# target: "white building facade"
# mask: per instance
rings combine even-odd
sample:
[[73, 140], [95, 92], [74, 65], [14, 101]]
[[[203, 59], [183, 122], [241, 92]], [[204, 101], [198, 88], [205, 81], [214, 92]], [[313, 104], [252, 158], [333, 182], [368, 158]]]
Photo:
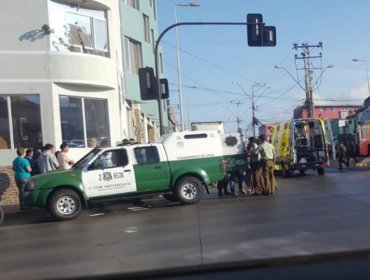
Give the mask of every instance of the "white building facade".
[[[0, 166], [9, 166], [16, 155], [15, 151], [17, 147], [41, 147], [47, 143], [53, 144], [58, 148], [62, 142], [68, 142], [73, 148], [70, 152], [72, 158], [77, 159], [89, 149], [98, 145], [103, 146], [115, 145], [124, 138], [134, 138], [135, 134], [132, 124], [135, 118], [131, 102], [126, 97], [122, 40], [121, 33], [120, 5], [118, 0], [2, 0], [0, 12], [0, 32], [2, 40], [0, 42]], [[152, 122], [153, 128], [158, 125]], [[148, 123], [148, 118], [143, 115], [145, 119]]]

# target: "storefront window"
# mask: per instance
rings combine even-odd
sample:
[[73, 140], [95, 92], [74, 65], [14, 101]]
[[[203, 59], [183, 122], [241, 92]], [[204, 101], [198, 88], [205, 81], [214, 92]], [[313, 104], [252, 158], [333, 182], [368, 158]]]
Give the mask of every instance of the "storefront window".
[[39, 96], [11, 96], [11, 104], [13, 127], [14, 147], [41, 147], [42, 143], [41, 123], [40, 106]]
[[84, 135], [83, 124], [83, 119], [82, 100], [81, 98], [77, 98], [65, 96], [60, 96], [60, 106], [61, 122], [62, 136], [63, 142], [67, 142], [72, 147], [85, 147]]
[[99, 146], [104, 147], [110, 145], [108, 124], [109, 126], [108, 118], [107, 101], [105, 100], [80, 98], [64, 96], [60, 96], [60, 106], [61, 118], [62, 136], [63, 142], [68, 142], [70, 147], [92, 147]]
[[9, 120], [8, 111], [7, 98], [3, 96], [0, 96], [0, 149], [10, 149], [10, 135]]
[[107, 104], [106, 100], [85, 99], [85, 105], [86, 127], [87, 140], [88, 147], [94, 147], [98, 145], [102, 147], [109, 146], [110, 143], [109, 138], [107, 108]]
[[15, 95], [13, 96], [0, 96], [0, 149], [13, 149], [19, 147], [42, 147], [42, 142], [41, 117], [40, 112], [40, 103], [38, 95]]

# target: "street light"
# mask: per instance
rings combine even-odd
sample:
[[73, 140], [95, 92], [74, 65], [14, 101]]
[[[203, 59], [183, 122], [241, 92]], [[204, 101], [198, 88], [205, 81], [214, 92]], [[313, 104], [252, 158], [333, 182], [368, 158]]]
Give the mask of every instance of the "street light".
[[[334, 68], [334, 65], [330, 64], [331, 65], [327, 65], [321, 72], [319, 76], [316, 80], [314, 84], [314, 86], [316, 85], [318, 86], [314, 87], [314, 90], [318, 88], [319, 88], [319, 87], [321, 83], [321, 79], [325, 71], [328, 69]], [[318, 85], [318, 83], [320, 79], [320, 83]]]
[[285, 71], [296, 83], [302, 90], [306, 91], [304, 87], [302, 87], [299, 81], [284, 67], [280, 65], [275, 65], [274, 67], [277, 69], [281, 69]]
[[[182, 98], [182, 92], [181, 71], [180, 63], [179, 42], [178, 29], [176, 26], [175, 30], [176, 34], [176, 46], [177, 66], [178, 85], [179, 97], [180, 118], [181, 127], [181, 131], [184, 131], [185, 129], [183, 113]], [[200, 5], [199, 3], [191, 2], [187, 4], [175, 4], [175, 24], [179, 23], [178, 22], [177, 17], [177, 7], [199, 7]]]
[[368, 71], [367, 60], [359, 59], [352, 59], [352, 61], [357, 62], [364, 62], [366, 68], [367, 80], [369, 94], [370, 96], [370, 89], [369, 76]]
[[284, 67], [279, 65], [278, 65], [273, 66], [277, 69], [283, 69], [296, 83], [306, 94], [306, 100], [305, 105], [307, 109], [309, 118], [314, 118], [314, 108], [313, 99], [312, 94], [313, 96], [313, 90], [310, 81], [310, 79], [308, 83], [306, 78], [306, 85], [305, 89], [300, 83], [299, 80], [295, 79], [291, 73]]
[[[302, 87], [299, 81], [300, 80], [295, 79], [291, 73], [284, 67], [279, 65], [278, 65], [273, 66], [277, 69], [283, 69], [296, 83], [306, 94], [306, 101], [305, 103], [308, 108], [309, 117], [314, 118], [314, 113], [315, 113], [314, 109], [313, 96], [313, 90], [314, 90], [310, 82], [308, 83], [306, 83], [306, 88]], [[330, 64], [323, 69], [320, 75], [315, 82], [314, 85], [318, 84], [317, 83], [321, 78], [323, 74], [327, 69], [332, 68], [335, 66]]]
[[188, 91], [189, 87], [191, 89], [197, 89], [197, 87], [195, 86], [187, 86], [185, 87], [186, 91], [186, 100], [187, 116], [187, 125], [189, 130], [191, 130], [190, 119], [189, 102], [189, 96]]

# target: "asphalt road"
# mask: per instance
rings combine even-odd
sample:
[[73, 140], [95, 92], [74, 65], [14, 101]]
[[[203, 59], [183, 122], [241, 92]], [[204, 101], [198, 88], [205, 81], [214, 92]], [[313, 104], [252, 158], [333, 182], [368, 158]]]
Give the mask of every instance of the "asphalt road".
[[152, 208], [133, 208], [127, 201], [99, 204], [94, 208], [87, 211], [77, 219], [65, 222], [54, 222], [44, 210], [31, 210], [6, 216], [4, 224], [0, 228], [0, 279], [46, 279], [142, 271], [165, 268], [215, 264], [227, 262], [298, 256], [366, 249], [370, 249], [370, 170], [351, 168], [340, 171], [334, 168], [329, 168], [323, 177], [309, 171], [306, 176], [296, 176], [292, 178], [278, 178], [279, 189], [275, 196], [218, 198], [214, 189], [210, 195], [205, 195], [200, 203], [196, 205], [184, 206], [168, 202], [163, 199], [153, 199], [146, 201]]

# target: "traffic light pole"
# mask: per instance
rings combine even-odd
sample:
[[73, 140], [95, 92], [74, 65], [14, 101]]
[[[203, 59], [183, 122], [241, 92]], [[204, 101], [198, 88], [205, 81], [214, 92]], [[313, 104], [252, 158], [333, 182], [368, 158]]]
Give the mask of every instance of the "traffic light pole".
[[[159, 44], [163, 36], [170, 30], [178, 26], [189, 25], [226, 25], [224, 26], [231, 25], [243, 25], [245, 26], [249, 24], [254, 24], [256, 23], [240, 22], [179, 22], [168, 27], [161, 33], [156, 42], [155, 47], [154, 56], [155, 54], [155, 70], [157, 82], [158, 91], [157, 102], [158, 100], [159, 119], [160, 131], [160, 135], [164, 135], [163, 119], [162, 104], [160, 85], [160, 78], [158, 56], [158, 52]], [[258, 23], [262, 25], [264, 24], [262, 23]]]

